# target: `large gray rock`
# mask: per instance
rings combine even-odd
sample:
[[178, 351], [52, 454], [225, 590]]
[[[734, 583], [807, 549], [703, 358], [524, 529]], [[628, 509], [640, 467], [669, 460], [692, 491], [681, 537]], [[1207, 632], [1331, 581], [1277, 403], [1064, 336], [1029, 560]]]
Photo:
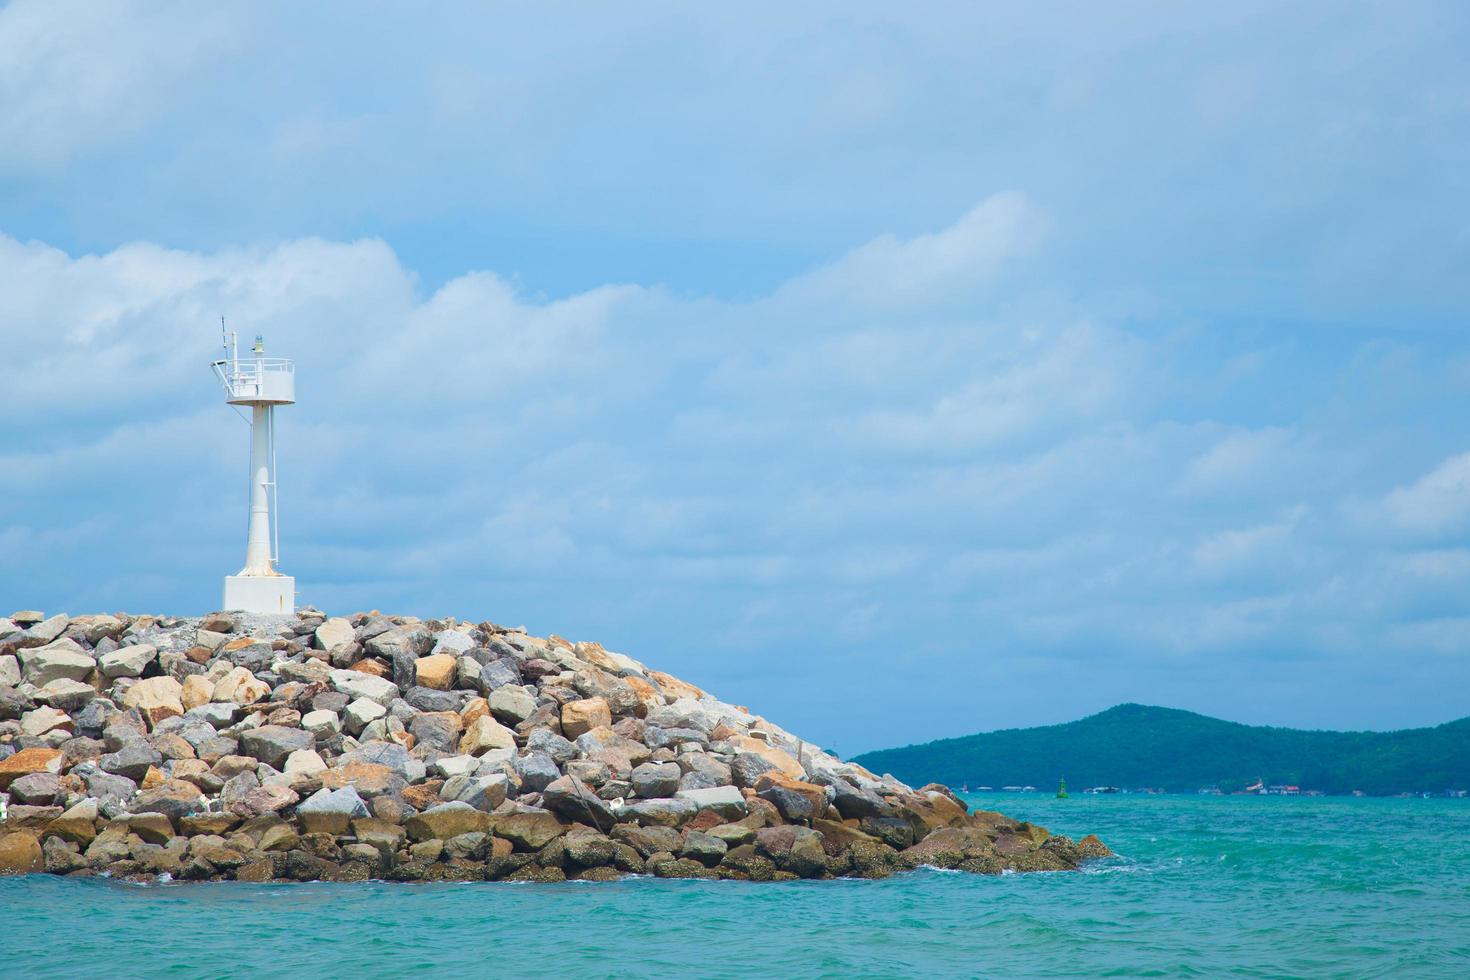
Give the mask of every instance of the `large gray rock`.
[[57, 678], [48, 682], [36, 693], [36, 700], [70, 714], [79, 711], [88, 703], [98, 696], [98, 692], [90, 684], [66, 678]]
[[18, 719], [28, 712], [35, 708], [35, 702], [27, 695], [13, 687], [0, 686], [0, 720], [11, 720]]
[[618, 820], [631, 821], [646, 826], [678, 827], [694, 817], [699, 808], [692, 801], [677, 799], [645, 799], [624, 807], [619, 811]]
[[568, 833], [564, 840], [564, 855], [575, 865], [582, 867], [602, 867], [612, 863], [619, 845], [604, 835], [599, 833], [578, 829]]
[[323, 788], [300, 803], [296, 809], [296, 815], [304, 832], [340, 835], [346, 832], [352, 819], [368, 817], [368, 807], [351, 785], [334, 790]]
[[446, 753], [454, 752], [460, 737], [460, 725], [458, 717], [449, 713], [430, 713], [426, 712], [418, 715], [411, 720], [408, 726], [409, 731], [415, 736], [416, 746], [421, 745]]
[[197, 715], [192, 717], [180, 716], [167, 719], [155, 727], [154, 734], [172, 734], [182, 738], [196, 749], [205, 742], [217, 736], [217, 731], [213, 724], [205, 718]]
[[[729, 785], [732, 781], [731, 767], [710, 754], [703, 752], [687, 752], [680, 755], [676, 760], [684, 776], [681, 780], [681, 788], [690, 789]], [[689, 781], [691, 777], [698, 777], [698, 781]]]
[[13, 803], [35, 806], [47, 806], [63, 802], [67, 791], [59, 775], [45, 772], [37, 772], [22, 776], [10, 783], [8, 792]]
[[425, 770], [424, 764], [411, 758], [408, 752], [401, 744], [385, 742], [369, 742], [353, 751], [345, 753], [340, 757], [339, 766], [355, 762], [386, 766], [412, 782], [423, 777]]
[[269, 641], [255, 639], [230, 650], [235, 640], [218, 650], [218, 655], [236, 666], [244, 667], [254, 675], [266, 671], [274, 658], [274, 652]]
[[540, 751], [531, 751], [514, 759], [514, 768], [520, 780], [523, 791], [539, 792], [562, 775], [555, 761], [548, 753]]
[[467, 652], [476, 646], [475, 642], [469, 634], [458, 630], [444, 630], [433, 635], [433, 645], [429, 655], [442, 654], [448, 654], [456, 656]]
[[15, 687], [21, 683], [22, 675], [18, 659], [12, 655], [0, 655], [0, 687]]
[[526, 747], [531, 750], [544, 752], [562, 765], [578, 757], [578, 750], [573, 743], [547, 728], [536, 728], [527, 736]]
[[648, 712], [645, 720], [649, 725], [667, 729], [694, 729], [706, 738], [720, 722], [721, 718], [720, 714], [703, 703], [689, 698], [681, 698], [672, 704], [655, 707]]
[[123, 745], [146, 737], [147, 729], [138, 712], [134, 710], [121, 712], [109, 718], [102, 732], [103, 739], [110, 751], [116, 751]]
[[329, 681], [334, 690], [338, 691], [354, 699], [365, 699], [386, 707], [401, 693], [399, 687], [386, 679], [362, 672], [345, 670], [332, 670], [329, 676]]
[[403, 698], [408, 705], [420, 711], [431, 712], [458, 711], [462, 709], [468, 697], [468, 693], [456, 690], [442, 690], [420, 686], [415, 686], [408, 689]]
[[748, 810], [748, 805], [741, 791], [732, 785], [691, 790], [680, 790], [673, 795], [675, 799], [689, 802], [699, 810], [709, 809], [727, 820], [734, 820], [745, 816]]
[[70, 623], [69, 617], [64, 614], [58, 614], [29, 627], [17, 641], [17, 646], [22, 648], [33, 647], [40, 647], [50, 644], [63, 634]]
[[137, 789], [136, 781], [121, 775], [109, 773], [101, 769], [98, 763], [80, 763], [71, 772], [82, 779], [88, 796], [97, 799], [104, 815], [111, 817], [116, 815], [122, 805], [132, 798]]
[[78, 734], [93, 738], [101, 738], [104, 729], [111, 719], [120, 713], [118, 708], [109, 700], [104, 698], [96, 698], [86, 704], [80, 711], [73, 714]]
[[343, 712], [343, 721], [345, 729], [353, 736], [359, 736], [367, 725], [386, 716], [388, 710], [381, 703], [365, 698], [358, 698], [347, 705]]
[[302, 728], [312, 733], [319, 742], [327, 740], [341, 731], [342, 727], [341, 719], [335, 711], [318, 709], [307, 713], [302, 717], [301, 724]]
[[104, 677], [111, 679], [126, 677], [141, 677], [148, 665], [157, 658], [157, 650], [154, 646], [146, 644], [135, 644], [128, 646], [124, 646], [98, 657], [97, 665]]
[[102, 755], [97, 761], [97, 765], [103, 772], [124, 777], [134, 782], [141, 782], [150, 766], [162, 766], [162, 755], [142, 737], [122, 745], [116, 752]]
[[487, 812], [492, 811], [506, 799], [509, 786], [505, 775], [499, 773], [484, 776], [472, 775], [454, 776], [446, 781], [440, 791], [440, 796], [447, 800], [453, 800], [467, 803], [476, 808]]
[[640, 826], [629, 823], [621, 823], [613, 828], [611, 835], [613, 839], [631, 845], [643, 858], [662, 851], [675, 853], [681, 849], [683, 840], [681, 833], [675, 828], [663, 826]]
[[96, 665], [96, 660], [72, 639], [64, 638], [49, 644], [22, 649], [18, 653], [25, 681], [40, 687], [57, 678], [84, 682]]
[[503, 658], [486, 663], [479, 671], [479, 687], [483, 693], [488, 694], [495, 690], [507, 685], [519, 685], [522, 681], [521, 674], [514, 660]]
[[[428, 655], [434, 644], [433, 634], [422, 624], [409, 624], [394, 627], [365, 639], [364, 644], [368, 652], [375, 656], [390, 659], [399, 654], [409, 654], [416, 658]], [[365, 637], [369, 631], [364, 630]]]
[[726, 843], [719, 838], [702, 832], [691, 830], [686, 834], [680, 856], [696, 860], [707, 866], [712, 867], [719, 864], [728, 849]]
[[232, 702], [209, 702], [189, 709], [182, 717], [185, 722], [197, 720], [206, 724], [217, 730], [229, 727], [234, 721], [241, 707]]
[[843, 819], [861, 819], [867, 817], [881, 817], [890, 815], [894, 812], [893, 808], [876, 793], [868, 790], [857, 788], [837, 775], [814, 774], [811, 781], [815, 784], [827, 787], [831, 803]]
[[651, 798], [672, 797], [679, 788], [681, 772], [678, 765], [674, 763], [655, 763], [649, 762], [635, 767], [632, 771], [631, 780], [635, 794], [641, 797]]
[[291, 752], [312, 748], [316, 739], [310, 732], [278, 725], [266, 725], [239, 733], [241, 751], [276, 769], [280, 769]]
[[594, 789], [572, 776], [564, 775], [546, 786], [542, 793], [544, 806], [568, 819], [597, 826], [603, 829], [610, 828], [617, 820], [609, 804], [598, 798]]
[[489, 707], [492, 714], [496, 719], [508, 725], [514, 726], [524, 721], [532, 715], [536, 709], [537, 703], [536, 698], [523, 687], [518, 685], [507, 685], [498, 688], [491, 692], [488, 698]]
[[758, 754], [751, 752], [743, 752], [736, 754], [730, 765], [734, 786], [745, 788], [753, 788], [762, 774], [778, 769], [775, 765]]

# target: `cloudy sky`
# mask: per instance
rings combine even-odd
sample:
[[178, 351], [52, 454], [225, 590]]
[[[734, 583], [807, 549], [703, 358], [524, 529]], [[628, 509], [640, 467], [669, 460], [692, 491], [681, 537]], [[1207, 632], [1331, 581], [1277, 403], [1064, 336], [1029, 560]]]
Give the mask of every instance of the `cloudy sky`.
[[203, 613], [243, 558], [247, 433], [210, 376], [220, 317], [298, 363], [299, 403], [279, 413], [282, 564], [314, 606], [486, 619], [603, 643], [689, 678], [844, 752], [987, 729], [1067, 720], [1126, 699], [1183, 707], [1247, 722], [1369, 729], [1431, 724], [1470, 714], [1470, 6], [1456, 2], [1046, 5], [1044, 14], [980, 4], [507, 5], [366, 11], [358, 5], [13, 2], [0, 11], [0, 606]]

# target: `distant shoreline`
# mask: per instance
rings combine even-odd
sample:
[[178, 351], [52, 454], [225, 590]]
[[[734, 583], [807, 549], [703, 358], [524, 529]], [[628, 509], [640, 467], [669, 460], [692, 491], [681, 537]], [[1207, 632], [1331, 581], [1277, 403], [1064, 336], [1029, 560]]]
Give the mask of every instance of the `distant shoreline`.
[[995, 731], [856, 755], [853, 762], [916, 784], [932, 780], [954, 786], [991, 786], [994, 793], [1029, 786], [1041, 793], [1052, 792], [1065, 779], [1076, 796], [1095, 786], [1141, 793], [1164, 786], [1177, 793], [1399, 797], [1424, 795], [1457, 797], [1470, 794], [1470, 717], [1431, 728], [1384, 732], [1335, 732], [1243, 725], [1175, 709], [1127, 704], [1066, 724]]

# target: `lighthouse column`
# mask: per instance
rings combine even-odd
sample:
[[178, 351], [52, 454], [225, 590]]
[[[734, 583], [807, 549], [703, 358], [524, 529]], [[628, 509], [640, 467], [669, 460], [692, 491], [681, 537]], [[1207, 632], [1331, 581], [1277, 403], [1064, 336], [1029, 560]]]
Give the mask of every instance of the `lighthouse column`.
[[252, 406], [252, 420], [250, 466], [250, 503], [246, 559], [240, 575], [257, 576], [272, 575], [269, 499], [270, 468], [269, 451], [269, 429], [271, 406], [256, 404]]
[[251, 408], [249, 503], [245, 564], [238, 574], [225, 577], [222, 608], [253, 613], [287, 615], [294, 613], [295, 604], [294, 578], [281, 574], [274, 564], [277, 557], [272, 512], [276, 502], [274, 462], [274, 407], [295, 403], [294, 365], [289, 359], [264, 357], [263, 339], [257, 335], [250, 359], [241, 360], [233, 333], [224, 336], [225, 356], [211, 364], [222, 385], [228, 405]]

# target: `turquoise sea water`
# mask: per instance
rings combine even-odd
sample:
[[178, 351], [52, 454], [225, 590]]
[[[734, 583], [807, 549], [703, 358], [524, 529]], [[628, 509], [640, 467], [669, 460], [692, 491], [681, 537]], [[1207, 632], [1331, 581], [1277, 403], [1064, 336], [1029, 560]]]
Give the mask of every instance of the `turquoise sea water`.
[[45, 877], [0, 879], [0, 976], [19, 978], [94, 976], [744, 976], [774, 977], [935, 976], [1470, 976], [1470, 800], [1157, 797], [1076, 797], [1004, 796], [970, 796], [970, 801], [1074, 835], [1095, 831], [1124, 856], [1081, 873], [983, 877], [927, 870], [886, 880], [763, 884], [636, 879], [610, 884], [310, 885], [184, 884], [145, 886]]

